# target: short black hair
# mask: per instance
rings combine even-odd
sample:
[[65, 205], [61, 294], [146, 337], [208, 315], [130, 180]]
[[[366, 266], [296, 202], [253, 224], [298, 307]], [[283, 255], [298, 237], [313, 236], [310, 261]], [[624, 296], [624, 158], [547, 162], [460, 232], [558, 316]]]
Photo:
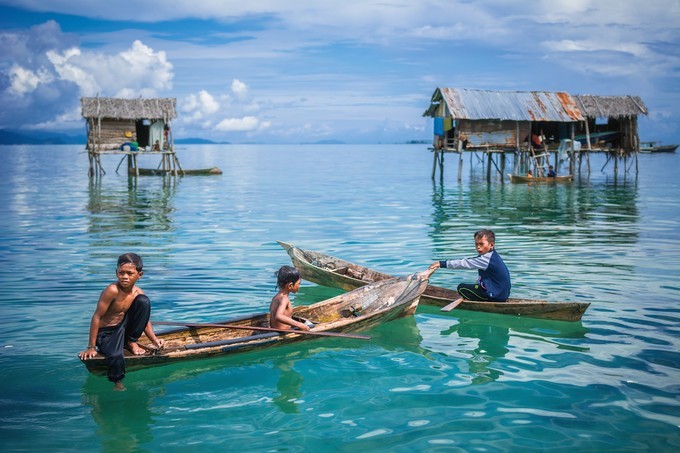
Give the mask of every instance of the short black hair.
[[137, 271], [140, 272], [143, 270], [143, 262], [140, 256], [134, 253], [126, 253], [119, 256], [117, 264], [117, 268], [125, 264], [131, 264], [135, 265]]
[[488, 242], [496, 244], [495, 243], [495, 233], [491, 230], [487, 229], [483, 229], [476, 232], [475, 231], [474, 238], [479, 240], [482, 236], [486, 238]]
[[277, 278], [277, 288], [283, 288], [289, 283], [295, 283], [301, 278], [299, 270], [294, 267], [284, 265], [278, 270], [276, 274]]

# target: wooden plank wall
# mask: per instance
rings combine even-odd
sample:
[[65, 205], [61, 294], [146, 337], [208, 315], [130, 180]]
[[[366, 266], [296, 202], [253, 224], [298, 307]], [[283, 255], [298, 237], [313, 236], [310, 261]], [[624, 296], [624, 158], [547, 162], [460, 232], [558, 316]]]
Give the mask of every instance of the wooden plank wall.
[[[126, 142], [136, 141], [136, 129], [134, 120], [101, 119], [101, 131], [97, 131], [98, 122], [95, 118], [93, 122], [94, 126], [89, 131], [88, 143], [97, 143], [97, 150], [117, 149]], [[126, 137], [126, 132], [131, 132], [131, 137]]]

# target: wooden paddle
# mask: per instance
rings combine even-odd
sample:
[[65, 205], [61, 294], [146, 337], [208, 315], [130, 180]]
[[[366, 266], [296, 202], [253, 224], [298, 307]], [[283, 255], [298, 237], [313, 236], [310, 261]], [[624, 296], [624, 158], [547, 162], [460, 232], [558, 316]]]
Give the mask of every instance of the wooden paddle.
[[287, 333], [334, 337], [348, 338], [366, 340], [370, 340], [371, 337], [362, 335], [333, 332], [315, 331], [308, 331], [285, 329], [270, 328], [264, 327], [228, 324], [206, 323], [176, 322], [153, 321], [152, 324], [163, 325], [194, 327], [208, 327], [227, 328], [247, 330], [254, 330], [274, 332]]
[[441, 308], [441, 311], [447, 312], [451, 311], [464, 301], [464, 299], [463, 298], [459, 298], [449, 304]]

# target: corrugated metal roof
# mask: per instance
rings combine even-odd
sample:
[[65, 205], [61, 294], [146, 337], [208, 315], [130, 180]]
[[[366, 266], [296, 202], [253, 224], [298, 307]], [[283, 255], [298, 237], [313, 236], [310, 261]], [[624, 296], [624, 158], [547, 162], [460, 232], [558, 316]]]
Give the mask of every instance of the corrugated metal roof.
[[583, 121], [584, 119], [574, 100], [567, 92], [509, 92], [448, 88], [437, 88], [433, 94], [430, 108], [425, 112], [424, 116], [433, 116], [437, 107], [441, 102], [445, 102], [451, 116], [456, 119], [483, 120], [488, 119], [522, 121], [547, 121], [566, 122]]

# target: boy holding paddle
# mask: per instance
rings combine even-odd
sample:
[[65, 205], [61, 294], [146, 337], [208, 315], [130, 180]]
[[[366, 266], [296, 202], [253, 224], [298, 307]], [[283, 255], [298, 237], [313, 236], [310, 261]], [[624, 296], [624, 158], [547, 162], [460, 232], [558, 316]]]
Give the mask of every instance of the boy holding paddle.
[[120, 390], [124, 389], [122, 382], [125, 375], [124, 348], [128, 348], [134, 355], [141, 355], [145, 353], [144, 349], [136, 343], [143, 332], [159, 348], [163, 347], [164, 341], [157, 338], [149, 321], [150, 317], [150, 300], [136, 284], [143, 274], [143, 266], [142, 259], [134, 253], [126, 253], [118, 258], [116, 273], [117, 282], [110, 284], [102, 291], [90, 324], [88, 348], [78, 354], [81, 360], [86, 360], [94, 357], [98, 354], [97, 350], [106, 357], [108, 368], [108, 379], [115, 384], [115, 389]]
[[480, 230], [474, 233], [475, 244], [478, 253], [477, 257], [452, 260], [437, 261], [431, 265], [430, 269], [444, 268], [457, 269], [477, 269], [479, 276], [475, 284], [460, 283], [456, 289], [462, 298], [473, 301], [489, 301], [504, 302], [509, 298], [511, 286], [510, 275], [507, 267], [495, 249], [495, 233], [491, 230]]

